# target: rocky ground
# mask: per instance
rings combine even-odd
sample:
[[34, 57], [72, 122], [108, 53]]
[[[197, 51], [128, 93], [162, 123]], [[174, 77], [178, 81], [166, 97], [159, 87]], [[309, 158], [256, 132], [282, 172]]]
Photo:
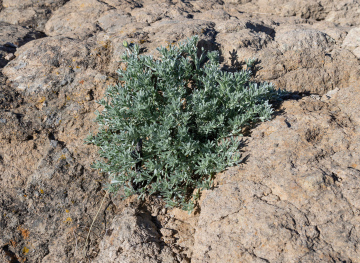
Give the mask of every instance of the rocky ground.
[[[360, 262], [360, 2], [356, 0], [222, 0], [160, 0], [0, 0], [0, 262], [117, 262], [121, 263], [140, 262], [215, 262]], [[156, 196], [140, 202], [136, 197], [123, 200], [118, 196], [108, 196], [102, 187], [108, 178], [89, 167], [97, 157], [97, 148], [83, 143], [89, 133], [97, 130], [94, 111], [101, 110], [96, 102], [102, 97], [107, 86], [116, 82], [120, 56], [124, 52], [123, 41], [139, 43], [144, 53], [156, 55], [156, 47], [175, 43], [196, 34], [200, 37], [200, 46], [221, 52], [222, 65], [225, 70], [240, 70], [245, 59], [256, 57], [255, 78], [260, 81], [270, 81], [278, 87], [293, 92], [291, 98], [280, 105], [272, 120], [257, 126], [244, 139], [243, 152], [247, 162], [217, 175], [215, 189], [203, 192], [198, 209], [190, 215], [178, 209], [166, 209]], [[103, 200], [104, 201], [86, 244], [89, 228]]]

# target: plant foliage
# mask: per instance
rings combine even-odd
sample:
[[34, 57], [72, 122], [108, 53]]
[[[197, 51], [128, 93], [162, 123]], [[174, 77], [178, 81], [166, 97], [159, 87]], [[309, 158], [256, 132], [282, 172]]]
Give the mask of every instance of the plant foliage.
[[[89, 136], [87, 142], [100, 146], [100, 155], [106, 160], [96, 162], [93, 167], [109, 174], [111, 180], [109, 191], [116, 191], [122, 186], [126, 195], [138, 194], [141, 198], [152, 194], [161, 195], [169, 206], [179, 206], [185, 210], [192, 211], [201, 189], [211, 188], [214, 174], [241, 162], [241, 155], [238, 150], [239, 144], [239, 137], [243, 128], [251, 123], [268, 120], [273, 112], [269, 100], [279, 97], [280, 92], [275, 90], [271, 84], [265, 83], [258, 84], [251, 82], [251, 74], [249, 70], [232, 73], [219, 70], [219, 53], [216, 51], [205, 53], [203, 49], [200, 53], [197, 47], [198, 40], [196, 36], [176, 46], [163, 47], [157, 48], [161, 56], [159, 60], [149, 56], [139, 55], [139, 45], [128, 46], [126, 42], [127, 51], [122, 58], [127, 66], [125, 70], [119, 69], [119, 84], [108, 88], [105, 97], [98, 103], [104, 106], [104, 110], [96, 116], [100, 126], [98, 134]], [[198, 189], [193, 195], [194, 189]]]

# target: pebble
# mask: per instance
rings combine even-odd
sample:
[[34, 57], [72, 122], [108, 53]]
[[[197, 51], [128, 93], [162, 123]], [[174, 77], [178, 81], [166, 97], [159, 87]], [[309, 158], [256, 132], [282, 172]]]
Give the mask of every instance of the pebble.
[[63, 79], [60, 83], [61, 86], [65, 86], [68, 82], [68, 81], [64, 79], [64, 81]]
[[160, 230], [161, 234], [165, 237], [170, 237], [174, 235], [175, 233], [176, 232], [172, 229], [165, 228], [161, 228]]
[[5, 58], [5, 59], [9, 61], [15, 58], [15, 55], [12, 53], [10, 53], [6, 55]]
[[58, 146], [58, 141], [54, 140], [50, 140], [50, 145], [54, 148], [56, 148], [57, 144]]

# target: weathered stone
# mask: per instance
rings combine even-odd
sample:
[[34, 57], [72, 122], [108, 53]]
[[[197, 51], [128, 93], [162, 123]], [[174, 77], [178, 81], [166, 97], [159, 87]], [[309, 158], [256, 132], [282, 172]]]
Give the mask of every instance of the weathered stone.
[[10, 61], [11, 60], [15, 58], [15, 55], [11, 53], [9, 55], [8, 53], [5, 57], [5, 59]]
[[17, 8], [35, 7], [54, 6], [58, 5], [59, 2], [65, 2], [62, 0], [18, 0], [3, 0], [2, 3], [3, 7], [6, 8], [12, 7]]
[[49, 91], [59, 92], [60, 88], [60, 83], [66, 79], [68, 86], [79, 81], [83, 84], [89, 73], [93, 78], [99, 73], [90, 69], [94, 66], [91, 61], [97, 59], [96, 54], [91, 52], [94, 47], [91, 43], [87, 44], [82, 41], [72, 39], [64, 37], [55, 37], [53, 38], [45, 38], [33, 41], [18, 49], [16, 53], [16, 59], [10, 62], [4, 70], [4, 74], [7, 76], [13, 87], [26, 93], [41, 93], [48, 90]]
[[164, 262], [177, 262], [176, 257], [173, 253], [170, 248], [161, 244], [159, 233], [155, 225], [151, 220], [151, 216], [147, 213], [143, 211], [136, 211], [133, 209], [126, 208], [117, 218], [114, 218], [113, 223], [110, 227], [110, 233], [108, 234], [100, 245], [101, 252], [94, 262], [122, 262], [147, 262], [151, 263]]
[[0, 12], [0, 21], [1, 21], [16, 25], [17, 24], [25, 26], [31, 26], [39, 30], [43, 30], [44, 25], [49, 18], [52, 12], [69, 0], [57, 0], [53, 1], [47, 0], [39, 0], [41, 1], [33, 0], [24, 0], [26, 1], [18, 0], [5, 0], [1, 3], [4, 9]]
[[62, 8], [57, 10], [48, 21], [45, 26], [45, 33], [50, 36], [54, 36], [68, 34], [78, 37], [83, 37], [89, 34], [93, 33], [97, 31], [96, 23], [96, 19], [104, 12], [110, 9], [110, 6], [100, 1], [96, 0], [89, 0], [85, 1], [79, 0], [73, 0], [64, 5]]
[[225, 1], [229, 4], [233, 4], [239, 2], [244, 4], [239, 7], [239, 11], [250, 13], [261, 13], [278, 15], [287, 17], [292, 16], [298, 16], [306, 19], [323, 20], [331, 21], [332, 22], [343, 25], [359, 25], [359, 9], [360, 3], [357, 1], [339, 0], [341, 1], [322, 0], [318, 1], [306, 0], [298, 0], [294, 1], [282, 0], [254, 0], [250, 1], [246, 0], [235, 1], [231, 0], [232, 1]]
[[310, 99], [286, 102], [282, 107], [286, 112], [270, 122], [262, 124], [254, 130], [247, 146], [249, 156], [247, 163], [238, 168], [233, 168], [219, 176], [217, 180], [219, 184], [215, 190], [206, 193], [201, 204], [201, 212], [196, 230], [193, 262], [233, 262], [237, 261], [264, 262], [313, 262], [334, 259], [357, 262], [359, 258], [357, 249], [359, 225], [359, 192], [355, 186], [360, 174], [356, 168], [359, 162], [359, 122], [357, 113], [360, 107], [355, 106], [355, 113], [350, 115], [342, 108], [347, 108], [346, 103], [354, 104], [359, 93], [359, 87], [340, 90], [326, 103]]
[[360, 45], [360, 27], [356, 27], [358, 28], [354, 28], [349, 31], [348, 34], [344, 40], [342, 44], [342, 48], [343, 47], [352, 51], [353, 51], [354, 55], [358, 57], [360, 59], [359, 53]]
[[131, 15], [121, 10], [114, 10], [114, 9], [104, 13], [99, 17], [98, 21], [101, 28], [109, 34], [115, 34], [121, 31], [123, 27], [136, 21]]
[[11, 25], [7, 23], [0, 22], [0, 29], [1, 27], [0, 36], [0, 68], [4, 67], [8, 62], [14, 58], [14, 54], [17, 48], [21, 46], [30, 41], [40, 38], [44, 36], [42, 33], [33, 30], [29, 28], [25, 28], [17, 25]]
[[281, 27], [276, 30], [275, 40], [277, 44], [280, 51], [283, 52], [294, 50], [315, 49], [328, 50], [333, 47], [333, 42], [331, 38], [322, 32], [304, 27], [294, 26], [288, 26], [284, 27]]
[[[207, 1], [129, 0], [0, 0], [0, 50], [0, 261], [9, 262], [213, 262], [359, 262], [360, 210], [359, 182], [360, 148], [359, 66], [360, 48], [358, 43], [359, 1], [305, 0], [211, 0]], [[222, 68], [234, 71], [246, 67], [244, 60], [253, 57], [258, 59], [253, 68], [255, 81], [272, 81], [277, 87], [296, 92], [315, 93], [308, 97], [293, 94], [277, 110], [272, 120], [258, 125], [244, 139], [244, 163], [216, 175], [215, 189], [203, 192], [198, 208], [191, 214], [178, 209], [165, 209], [161, 198], [154, 197], [141, 201], [133, 197], [122, 201], [120, 196], [107, 195], [102, 189], [108, 178], [90, 167], [98, 157], [96, 147], [84, 144], [85, 137], [97, 130], [94, 111], [103, 109], [95, 102], [102, 98], [106, 88], [117, 81], [116, 71], [121, 65], [121, 56], [125, 50], [124, 42], [140, 44], [142, 53], [158, 56], [157, 47], [176, 44], [194, 35], [199, 35], [199, 47], [220, 51]], [[9, 62], [12, 53], [17, 56]]]

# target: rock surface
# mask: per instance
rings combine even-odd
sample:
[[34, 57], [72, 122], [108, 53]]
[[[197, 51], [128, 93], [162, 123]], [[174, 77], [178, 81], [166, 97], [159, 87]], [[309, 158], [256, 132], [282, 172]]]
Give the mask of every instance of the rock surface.
[[360, 255], [358, 250], [360, 219], [359, 201], [360, 194], [358, 183], [360, 178], [359, 163], [360, 138], [359, 133], [360, 124], [358, 116], [359, 107], [354, 105], [354, 113], [343, 109], [345, 104], [357, 100], [360, 88], [349, 87], [339, 91], [330, 99], [319, 100], [308, 97], [298, 101], [286, 101], [280, 108], [284, 111], [270, 122], [262, 124], [253, 131], [251, 138], [247, 138], [246, 152], [249, 156], [248, 161], [240, 167], [231, 169], [217, 177], [218, 185], [214, 191], [209, 191], [204, 195], [201, 205], [201, 211], [195, 235], [193, 262], [230, 262], [235, 258], [242, 262], [359, 262]]
[[[100, 245], [100, 254], [94, 262], [100, 263], [105, 261], [108, 262], [155, 262], [179, 262], [174, 258], [174, 254], [168, 246], [164, 245], [160, 238], [160, 234], [155, 224], [151, 220], [151, 213], [143, 213], [130, 208], [131, 209], [126, 209], [118, 216], [114, 218], [111, 227], [110, 225], [111, 234], [103, 239]], [[142, 254], [138, 252], [142, 250]]]
[[[0, 262], [7, 262], [271, 262], [359, 262], [360, 226], [360, 117], [360, 46], [359, 42], [360, 2], [355, 0], [332, 1], [247, 0], [171, 1], [139, 0], [0, 0]], [[88, 134], [97, 130], [93, 122], [95, 110], [102, 110], [95, 101], [102, 98], [107, 86], [116, 83], [124, 41], [141, 44], [143, 53], [157, 56], [156, 47], [174, 44], [196, 34], [200, 36], [199, 46], [209, 50], [220, 50], [223, 69], [234, 71], [245, 67], [244, 60], [253, 57], [258, 58], [253, 70], [255, 80], [272, 82], [278, 87], [295, 93], [276, 110], [273, 119], [254, 128], [249, 136], [244, 138], [244, 154], [247, 162], [216, 175], [216, 188], [203, 193], [197, 210], [190, 215], [178, 209], [165, 209], [160, 198], [152, 197], [140, 202], [136, 197], [124, 200], [117, 196], [108, 196], [102, 188], [108, 178], [89, 167], [98, 157], [96, 148], [83, 143]]]
[[2, 10], [0, 14], [0, 21], [7, 22], [11, 24], [16, 24], [24, 26], [30, 26], [39, 30], [43, 30], [44, 25], [51, 15], [53, 11], [60, 7], [70, 0], [2, 0]]
[[342, 46], [343, 47], [352, 51], [356, 57], [360, 59], [360, 27], [356, 27], [358, 28], [352, 28], [348, 33], [348, 34], [344, 40]]

